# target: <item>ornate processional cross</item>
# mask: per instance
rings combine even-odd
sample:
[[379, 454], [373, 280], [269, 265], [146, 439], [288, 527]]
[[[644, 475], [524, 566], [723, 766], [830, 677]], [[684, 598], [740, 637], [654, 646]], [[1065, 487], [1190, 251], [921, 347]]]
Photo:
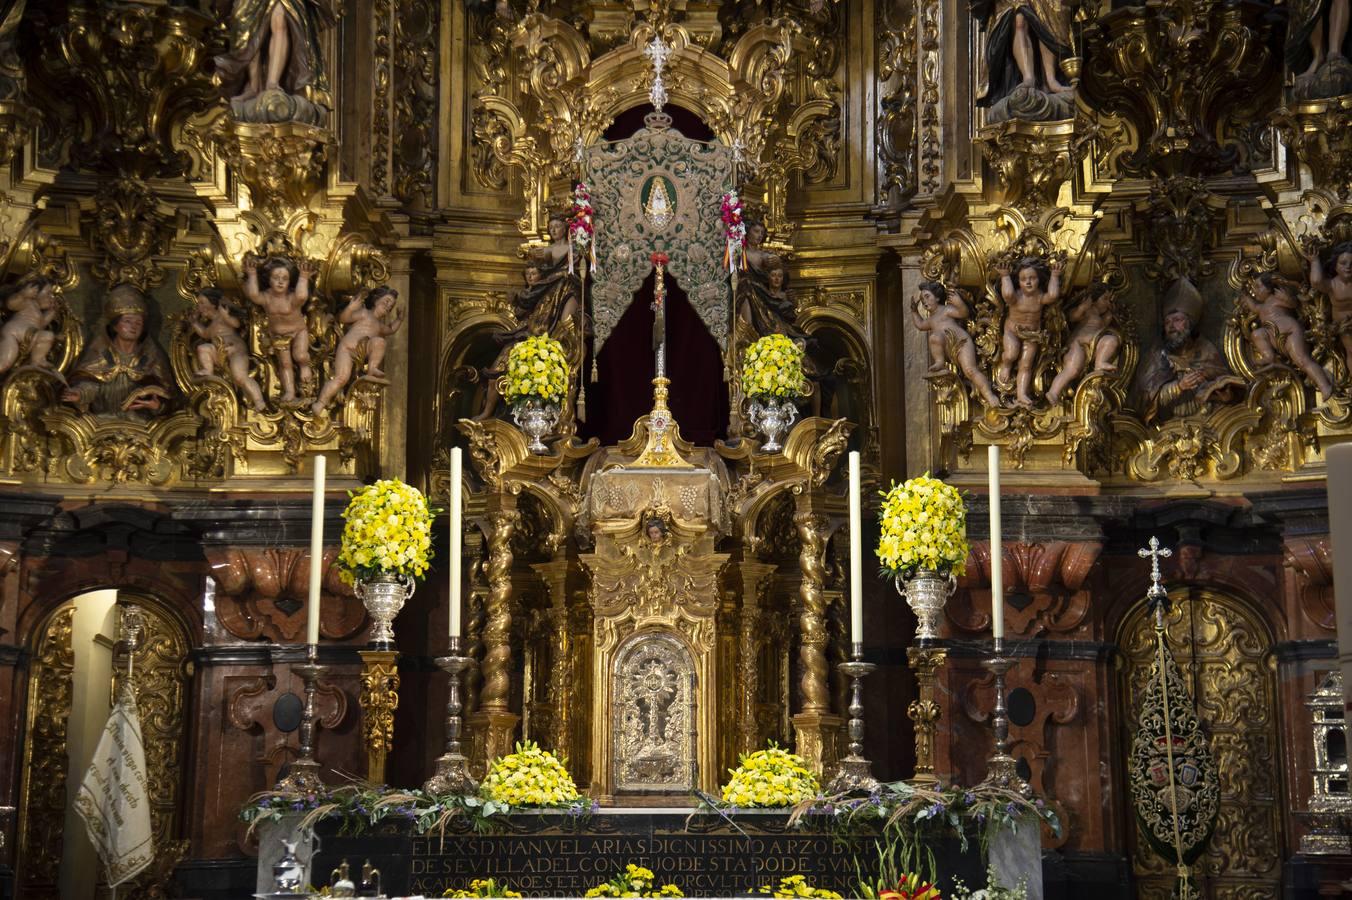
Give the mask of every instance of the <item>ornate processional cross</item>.
[[1143, 558], [1150, 558], [1152, 565], [1151, 579], [1152, 583], [1147, 592], [1147, 598], [1156, 603], [1161, 600], [1167, 598], [1167, 591], [1163, 586], [1160, 559], [1172, 556], [1172, 551], [1166, 547], [1161, 547], [1157, 537], [1153, 536], [1149, 539], [1148, 548], [1138, 549], [1138, 557]]

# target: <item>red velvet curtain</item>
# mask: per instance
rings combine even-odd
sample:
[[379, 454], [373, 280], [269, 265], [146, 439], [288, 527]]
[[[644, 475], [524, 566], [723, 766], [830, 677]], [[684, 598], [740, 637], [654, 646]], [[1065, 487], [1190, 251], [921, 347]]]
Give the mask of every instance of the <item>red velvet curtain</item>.
[[[652, 404], [651, 380], [655, 375], [655, 356], [652, 344], [654, 317], [652, 306], [654, 273], [649, 274], [603, 347], [597, 360], [599, 381], [587, 384], [586, 421], [579, 428], [582, 438], [598, 437], [603, 445], [613, 445], [631, 434], [635, 420], [650, 411]], [[707, 445], [726, 437], [728, 414], [728, 388], [722, 377], [722, 352], [671, 275], [667, 275], [667, 374], [671, 381], [669, 404], [684, 438], [696, 444]], [[585, 370], [590, 377], [590, 356]]]

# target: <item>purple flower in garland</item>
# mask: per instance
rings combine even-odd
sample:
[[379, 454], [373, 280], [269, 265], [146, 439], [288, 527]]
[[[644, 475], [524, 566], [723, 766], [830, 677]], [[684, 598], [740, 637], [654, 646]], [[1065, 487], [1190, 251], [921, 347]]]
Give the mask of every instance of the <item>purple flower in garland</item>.
[[596, 814], [599, 812], [600, 808], [599, 800], [594, 799], [591, 801], [590, 810], [591, 814]]
[[969, 791], [964, 794], [964, 803], [969, 806], [974, 805], [976, 801], [976, 795], [972, 792]]
[[1018, 806], [1013, 802], [1009, 802], [1005, 808], [1006, 814], [1012, 818], [1017, 817], [1019, 813]]
[[934, 803], [924, 811], [924, 817], [928, 819], [936, 818], [944, 813], [946, 808], [944, 803], [940, 801]]

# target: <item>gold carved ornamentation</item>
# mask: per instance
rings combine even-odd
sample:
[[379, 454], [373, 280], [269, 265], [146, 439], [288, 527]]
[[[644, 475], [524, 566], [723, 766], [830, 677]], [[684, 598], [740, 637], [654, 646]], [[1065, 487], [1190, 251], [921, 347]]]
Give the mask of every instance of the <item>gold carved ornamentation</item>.
[[[591, 713], [592, 789], [603, 797], [647, 787], [667, 791], [688, 791], [698, 763], [698, 788], [716, 789], [718, 735], [722, 727], [735, 728], [732, 709], [724, 720], [719, 718], [717, 634], [718, 579], [728, 555], [714, 551], [717, 520], [710, 518], [710, 494], [716, 494], [708, 470], [691, 469], [654, 475], [650, 470], [612, 468], [593, 478], [593, 493], [608, 482], [629, 482], [615, 487], [619, 495], [651, 499], [638, 509], [605, 507], [592, 498], [594, 513], [590, 525], [596, 549], [579, 557], [592, 576], [588, 599], [591, 607], [590, 668], [594, 674]], [[682, 483], [707, 495], [689, 505], [693, 515], [685, 519], [661, 498], [680, 494]], [[637, 684], [633, 676], [640, 670], [652, 670], [663, 686]], [[634, 718], [640, 706], [658, 719]], [[645, 700], [648, 689], [659, 691]]]
[[917, 130], [917, 46], [916, 37], [918, 3], [880, 3], [877, 8], [878, 48], [878, 76], [881, 87], [879, 93], [878, 154], [883, 163], [878, 200], [880, 205], [898, 205], [900, 201], [913, 195], [918, 190], [916, 140]]
[[394, 712], [398, 708], [400, 679], [397, 668], [398, 652], [392, 651], [360, 650], [362, 662], [360, 706], [362, 711], [362, 735], [367, 751], [367, 780], [375, 784], [385, 784], [386, 755], [394, 749]]
[[827, 641], [825, 622], [826, 607], [823, 592], [825, 577], [825, 551], [829, 533], [829, 520], [824, 514], [806, 511], [796, 513], [794, 517], [800, 544], [798, 561], [802, 577], [799, 591], [801, 642], [800, 656], [802, 669], [800, 688], [803, 698], [803, 712], [818, 713], [829, 711], [830, 697], [827, 683], [828, 669], [825, 652]]
[[298, 122], [271, 124], [240, 123], [223, 116], [212, 132], [225, 161], [248, 189], [254, 207], [263, 213], [272, 228], [283, 228], [296, 210], [304, 209], [312, 196], [319, 190], [332, 134], [326, 129]]
[[68, 718], [72, 707], [73, 691], [74, 653], [72, 643], [75, 606], [69, 605], [57, 611], [37, 641], [29, 676], [27, 726], [25, 730], [22, 803], [17, 858], [20, 864], [16, 879], [25, 891], [46, 889], [55, 894], [62, 856], [68, 765]]
[[1054, 123], [1040, 123], [1009, 119], [982, 129], [979, 135], [985, 157], [997, 176], [1002, 194], [1000, 202], [1019, 211], [1034, 220], [1043, 210], [1058, 206], [1058, 195], [1083, 156], [1092, 132], [1084, 122], [1077, 120]]
[[[1220, 811], [1210, 845], [1194, 866], [1204, 883], [1198, 887], [1211, 896], [1272, 896], [1279, 893], [1283, 840], [1276, 688], [1266, 659], [1273, 637], [1259, 618], [1246, 606], [1232, 598], [1202, 590], [1178, 592], [1166, 621], [1168, 640], [1183, 671], [1190, 672], [1197, 713], [1209, 738], [1220, 783]], [[1121, 695], [1129, 708], [1123, 710], [1126, 721], [1134, 721], [1149, 675], [1154, 646], [1151, 616], [1143, 603], [1132, 610], [1123, 625], [1120, 643], [1126, 662]], [[1166, 896], [1174, 878], [1174, 865], [1148, 850], [1137, 832], [1131, 862], [1139, 885], [1152, 896]]]
[[[141, 614], [142, 628], [138, 645], [134, 653], [133, 679], [145, 750], [156, 858], [155, 864], [133, 882], [139, 887], [148, 888], [157, 884], [164, 890], [174, 867], [165, 863], [187, 849], [179, 838], [179, 821], [183, 805], [184, 755], [188, 724], [186, 717], [188, 685], [183, 672], [190, 645], [182, 628], [160, 604], [125, 592], [119, 592], [119, 603], [130, 601]], [[112, 697], [116, 695], [127, 668], [126, 644], [123, 640], [114, 653]]]
[[915, 774], [911, 782], [921, 785], [933, 784], [939, 781], [935, 771], [935, 735], [942, 710], [937, 701], [937, 669], [946, 663], [947, 650], [942, 648], [910, 647], [907, 652], [910, 667], [915, 670], [918, 686], [918, 697], [908, 705], [907, 714], [914, 724], [916, 759]]
[[510, 683], [512, 604], [512, 583], [511, 574], [513, 562], [512, 538], [521, 518], [517, 510], [501, 510], [490, 514], [488, 532], [487, 578], [490, 592], [487, 605], [488, 620], [483, 632], [485, 652], [481, 668], [483, 683], [480, 693], [480, 709], [505, 713], [508, 705]]

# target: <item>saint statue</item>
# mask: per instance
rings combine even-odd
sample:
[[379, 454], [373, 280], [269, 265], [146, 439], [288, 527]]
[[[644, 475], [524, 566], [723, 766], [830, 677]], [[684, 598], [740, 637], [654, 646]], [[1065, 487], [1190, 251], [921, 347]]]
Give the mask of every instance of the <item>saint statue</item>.
[[582, 368], [582, 292], [580, 279], [567, 271], [568, 257], [567, 220], [561, 215], [553, 215], [548, 224], [550, 243], [531, 252], [523, 273], [524, 286], [513, 299], [513, 310], [519, 323], [517, 327], [494, 337], [503, 347], [494, 361], [483, 373], [487, 381], [483, 405], [475, 418], [482, 420], [494, 415], [499, 395], [497, 379], [506, 372], [508, 356], [513, 345], [529, 337], [547, 335], [562, 343], [570, 365], [570, 390], [575, 385]]
[[333, 106], [319, 42], [320, 31], [336, 24], [337, 18], [329, 0], [234, 0], [228, 21], [229, 51], [215, 60], [222, 88], [231, 99], [233, 113], [243, 120], [269, 122], [299, 120], [317, 124]]
[[1137, 387], [1147, 423], [1161, 423], [1169, 419], [1189, 416], [1204, 412], [1214, 406], [1236, 403], [1242, 398], [1244, 382], [1230, 372], [1216, 346], [1199, 333], [1202, 310], [1202, 298], [1196, 288], [1185, 279], [1180, 279], [1169, 291], [1163, 312], [1163, 342], [1150, 357], [1138, 376]]
[[106, 299], [104, 311], [106, 323], [102, 331], [82, 353], [69, 379], [69, 387], [62, 394], [61, 399], [78, 407], [81, 412], [96, 415], [144, 419], [165, 413], [172, 398], [171, 387], [174, 382], [165, 352], [145, 332], [147, 305], [143, 294], [132, 285], [124, 284], [113, 288]]
[[1289, 4], [1290, 12], [1286, 50], [1286, 59], [1289, 70], [1297, 77], [1293, 94], [1298, 99], [1322, 99], [1352, 92], [1352, 63], [1347, 59], [1352, 50], [1349, 28], [1349, 0], [1294, 0]]
[[972, 13], [988, 33], [987, 40], [985, 82], [977, 86], [978, 104], [988, 108], [987, 122], [996, 122], [1011, 119], [1042, 121], [1073, 117], [1073, 90], [1065, 81], [1059, 63], [1070, 55], [1070, 22], [1060, 0], [971, 0]]

